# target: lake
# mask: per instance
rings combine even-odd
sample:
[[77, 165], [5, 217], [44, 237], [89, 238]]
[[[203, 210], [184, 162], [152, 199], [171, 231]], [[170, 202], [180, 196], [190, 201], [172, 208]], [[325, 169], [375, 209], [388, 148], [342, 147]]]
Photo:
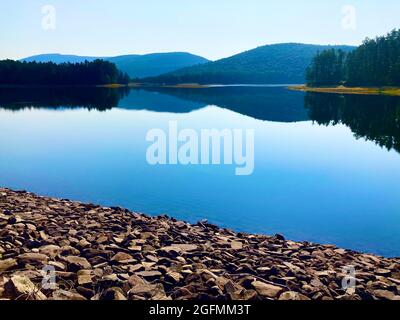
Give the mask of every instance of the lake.
[[[112, 206], [120, 206], [153, 215], [166, 214], [175, 218], [191, 222], [206, 219], [212, 223], [239, 231], [268, 234], [280, 233], [292, 240], [334, 244], [345, 248], [388, 256], [400, 256], [400, 98], [377, 96], [347, 96], [296, 92], [280, 87], [256, 87], [239, 86], [196, 89], [184, 88], [109, 89], [101, 88], [0, 88], [0, 186], [16, 189], [23, 189], [40, 194]], [[150, 165], [146, 160], [146, 151], [150, 144], [145, 138], [148, 131], [153, 128], [167, 129], [172, 120], [182, 129], [254, 129], [254, 172], [250, 176], [235, 176], [235, 165]]]

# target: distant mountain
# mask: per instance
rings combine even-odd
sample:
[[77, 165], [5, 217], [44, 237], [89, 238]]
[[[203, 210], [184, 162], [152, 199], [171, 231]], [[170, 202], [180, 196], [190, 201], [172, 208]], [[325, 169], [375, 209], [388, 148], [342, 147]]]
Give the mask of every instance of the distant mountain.
[[133, 78], [140, 78], [156, 76], [183, 68], [191, 66], [203, 64], [209, 62], [209, 60], [199, 56], [188, 53], [180, 52], [175, 52], [173, 53], [158, 53], [143, 55], [129, 55], [116, 57], [107, 59], [109, 61], [115, 63], [120, 70], [127, 73]]
[[85, 61], [86, 60], [90, 62], [95, 60], [98, 59], [105, 59], [103, 58], [84, 56], [69, 55], [57, 54], [40, 54], [42, 55], [37, 55], [22, 59], [20, 61], [32, 62], [36, 61], [37, 62], [42, 62], [44, 63], [49, 62], [53, 62], [58, 64], [70, 62], [71, 63], [80, 63]]
[[21, 60], [29, 62], [33, 61], [42, 62], [53, 62], [58, 64], [67, 62], [76, 63], [84, 62], [85, 60], [90, 61], [97, 59], [101, 59], [115, 63], [120, 70], [127, 73], [132, 78], [154, 77], [183, 68], [209, 62], [209, 60], [199, 56], [188, 53], [180, 52], [174, 52], [172, 53], [158, 53], [142, 55], [126, 55], [114, 57], [96, 57], [53, 54], [46, 54], [29, 57]]
[[184, 83], [217, 84], [284, 84], [305, 83], [305, 70], [310, 64], [314, 56], [319, 52], [329, 48], [341, 49], [347, 52], [352, 50], [356, 47], [346, 46], [326, 46], [292, 43], [267, 45], [220, 60], [200, 65], [188, 67], [156, 77], [142, 79], [147, 82], [173, 84]]

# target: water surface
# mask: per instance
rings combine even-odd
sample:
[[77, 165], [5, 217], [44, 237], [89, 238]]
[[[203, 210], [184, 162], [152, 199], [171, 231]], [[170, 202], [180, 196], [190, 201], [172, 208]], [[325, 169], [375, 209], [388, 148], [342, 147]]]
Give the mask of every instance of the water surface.
[[[41, 194], [108, 205], [120, 206], [154, 215], [165, 214], [191, 222], [206, 219], [213, 223], [240, 231], [270, 234], [281, 233], [294, 240], [332, 243], [345, 248], [391, 256], [400, 256], [400, 99], [392, 97], [347, 96], [294, 92], [278, 87], [215, 87], [207, 89], [147, 89], [121, 90], [99, 89], [0, 89], [0, 185], [16, 189], [24, 189]], [[255, 129], [255, 170], [252, 176], [235, 176], [235, 166], [150, 166], [146, 161], [146, 150], [149, 145], [144, 138], [150, 128], [168, 128], [168, 121], [177, 121], [179, 128], [209, 129], [240, 128]]]

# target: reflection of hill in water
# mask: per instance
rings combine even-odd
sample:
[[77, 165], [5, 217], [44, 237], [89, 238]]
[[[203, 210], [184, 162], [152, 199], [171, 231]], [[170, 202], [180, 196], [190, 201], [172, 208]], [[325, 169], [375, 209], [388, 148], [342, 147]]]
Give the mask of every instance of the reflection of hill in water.
[[[309, 120], [303, 101], [304, 94], [300, 92], [292, 92], [283, 87], [254, 87], [238, 86], [236, 87], [222, 87], [200, 88], [147, 88], [146, 91], [173, 96], [189, 103], [197, 102], [200, 105], [215, 105], [257, 119], [262, 120], [282, 122], [292, 122]], [[154, 111], [168, 111], [158, 109]]]
[[308, 93], [305, 98], [305, 106], [308, 110], [311, 119], [322, 125], [334, 125], [341, 123], [349, 127], [355, 135], [356, 138], [363, 138], [373, 141], [381, 147], [385, 147], [389, 150], [394, 149], [400, 153], [400, 98], [387, 96], [371, 96], [349, 95], [342, 96], [333, 94]]
[[160, 91], [139, 89], [132, 89], [129, 94], [124, 97], [119, 101], [118, 106], [120, 108], [134, 110], [146, 110], [159, 112], [182, 113], [188, 113], [195, 110], [203, 108], [207, 105], [204, 103], [193, 101], [188, 100], [184, 100], [178, 97]]
[[104, 110], [116, 107], [133, 110], [146, 110], [158, 112], [186, 113], [203, 108], [208, 105], [215, 105], [256, 119], [272, 121], [289, 122], [309, 120], [307, 113], [303, 106], [303, 93], [291, 92], [284, 88], [268, 87], [217, 87], [200, 89], [178, 88], [156, 88], [134, 89], [119, 89], [93, 88], [0, 88], [0, 107], [7, 109], [18, 110], [26, 108], [82, 108]]
[[187, 113], [204, 107], [208, 105], [216, 105], [253, 118], [267, 121], [288, 122], [312, 120], [322, 125], [335, 125], [341, 122], [351, 129], [357, 138], [363, 138], [374, 141], [379, 145], [388, 149], [394, 149], [400, 152], [400, 97], [345, 95], [326, 94], [293, 92], [281, 87], [217, 87], [200, 89], [178, 88], [113, 89], [88, 87], [84, 88], [57, 88], [0, 88], [0, 108], [17, 111], [28, 108], [49, 108], [53, 109], [80, 108], [107, 110], [115, 107], [133, 110], [146, 110], [158, 112]]

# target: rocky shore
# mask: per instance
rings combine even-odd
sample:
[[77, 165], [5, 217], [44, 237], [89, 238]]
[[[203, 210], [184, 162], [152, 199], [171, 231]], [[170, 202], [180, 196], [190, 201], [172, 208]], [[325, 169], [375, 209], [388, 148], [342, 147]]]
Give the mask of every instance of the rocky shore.
[[[94, 205], [37, 196], [30, 193], [0, 189], [0, 295], [1, 299], [112, 300], [166, 300], [198, 299], [205, 300], [333, 300], [339, 299], [354, 300], [400, 300], [400, 259], [390, 259], [339, 249], [334, 246], [286, 241], [282, 235], [266, 236], [245, 234], [219, 228], [206, 222], [200, 222], [193, 225], [164, 216], [154, 218], [120, 208], [108, 208]], [[350, 275], [353, 267], [356, 274]]]

